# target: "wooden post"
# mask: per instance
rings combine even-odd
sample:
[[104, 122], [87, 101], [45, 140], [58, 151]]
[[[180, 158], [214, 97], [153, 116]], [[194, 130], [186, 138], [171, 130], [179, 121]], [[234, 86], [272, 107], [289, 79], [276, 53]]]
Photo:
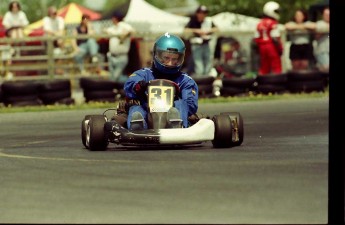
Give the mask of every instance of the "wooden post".
[[47, 40], [47, 48], [48, 64], [48, 75], [52, 80], [54, 77], [55, 73], [55, 69], [54, 52], [54, 48], [53, 43], [54, 39], [51, 37], [50, 36]]

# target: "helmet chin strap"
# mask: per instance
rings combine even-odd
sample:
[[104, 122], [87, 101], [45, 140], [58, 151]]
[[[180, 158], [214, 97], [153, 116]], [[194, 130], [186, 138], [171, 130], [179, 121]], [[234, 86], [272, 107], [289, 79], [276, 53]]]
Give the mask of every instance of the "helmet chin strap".
[[174, 80], [179, 76], [181, 75], [181, 71], [179, 71], [175, 73], [170, 74], [166, 73], [163, 73], [159, 71], [156, 67], [154, 62], [152, 62], [152, 64], [151, 68], [153, 72], [154, 77], [157, 79], [163, 79]]

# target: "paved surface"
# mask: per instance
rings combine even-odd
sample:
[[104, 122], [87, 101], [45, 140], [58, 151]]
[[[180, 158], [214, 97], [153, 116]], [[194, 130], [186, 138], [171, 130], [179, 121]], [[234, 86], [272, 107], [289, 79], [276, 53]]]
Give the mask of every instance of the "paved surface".
[[211, 115], [226, 111], [237, 111], [243, 115], [245, 133], [244, 142], [241, 146], [229, 149], [213, 149], [210, 142], [187, 149], [149, 149], [143, 150], [122, 148], [111, 144], [106, 152], [90, 152], [83, 148], [80, 136], [81, 121], [86, 114], [98, 114], [104, 111], [99, 109], [76, 111], [0, 114], [0, 219], [1, 223], [133, 223], [146, 223], [243, 224], [257, 223], [266, 224], [326, 224], [328, 205], [328, 99], [323, 99], [273, 101], [246, 103], [204, 104], [200, 105], [200, 111]]

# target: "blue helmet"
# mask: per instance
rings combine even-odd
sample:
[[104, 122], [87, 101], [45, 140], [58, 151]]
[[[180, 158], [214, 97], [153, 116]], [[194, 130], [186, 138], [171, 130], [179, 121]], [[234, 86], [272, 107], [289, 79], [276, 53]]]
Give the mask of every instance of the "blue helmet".
[[184, 60], [185, 52], [186, 47], [182, 39], [175, 35], [167, 33], [158, 38], [155, 43], [153, 49], [153, 58], [154, 66], [161, 72], [167, 74], [173, 74], [179, 72], [182, 66]]

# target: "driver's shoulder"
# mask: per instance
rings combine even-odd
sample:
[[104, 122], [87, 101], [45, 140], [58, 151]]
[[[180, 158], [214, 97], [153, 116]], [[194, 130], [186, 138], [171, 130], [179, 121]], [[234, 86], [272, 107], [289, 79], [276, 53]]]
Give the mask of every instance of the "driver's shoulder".
[[178, 78], [179, 82], [178, 81], [179, 85], [189, 85], [187, 86], [193, 85], [191, 86], [196, 85], [196, 83], [194, 79], [189, 75], [186, 73], [182, 72], [181, 76]]

